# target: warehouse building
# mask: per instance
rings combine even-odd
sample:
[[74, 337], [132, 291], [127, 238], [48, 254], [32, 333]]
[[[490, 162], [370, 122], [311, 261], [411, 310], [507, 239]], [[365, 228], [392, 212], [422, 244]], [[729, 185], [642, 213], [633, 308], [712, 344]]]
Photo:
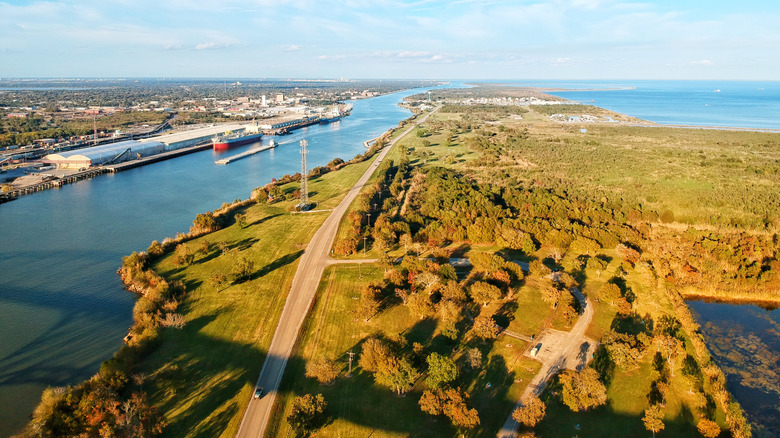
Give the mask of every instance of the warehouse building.
[[165, 144], [158, 141], [139, 141], [132, 140], [93, 147], [69, 151], [65, 151], [47, 155], [44, 160], [56, 164], [58, 168], [65, 169], [77, 169], [100, 165], [109, 164], [132, 160], [158, 154], [165, 151]]
[[132, 140], [56, 153], [45, 156], [44, 160], [62, 169], [78, 169], [101, 165], [112, 164], [133, 160], [209, 142], [213, 137], [222, 135], [228, 132], [241, 132], [245, 130], [245, 125], [235, 124], [213, 126], [166, 134], [142, 140]]

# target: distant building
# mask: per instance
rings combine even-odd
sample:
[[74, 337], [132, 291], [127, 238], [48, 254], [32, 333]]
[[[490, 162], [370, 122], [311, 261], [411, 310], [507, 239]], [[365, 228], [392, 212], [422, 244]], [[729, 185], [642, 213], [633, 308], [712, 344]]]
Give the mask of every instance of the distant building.
[[6, 115], [8, 116], [6, 117], [13, 118], [27, 118], [28, 114], [26, 113], [10, 113]]
[[279, 93], [281, 94], [277, 94], [275, 99], [276, 103], [282, 103], [284, 102], [284, 98], [283, 94]]

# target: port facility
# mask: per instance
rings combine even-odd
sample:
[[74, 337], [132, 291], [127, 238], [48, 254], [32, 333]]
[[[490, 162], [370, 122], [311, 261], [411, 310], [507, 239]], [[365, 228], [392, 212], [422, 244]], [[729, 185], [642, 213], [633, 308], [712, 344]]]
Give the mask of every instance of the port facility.
[[142, 140], [130, 140], [109, 144], [50, 154], [45, 156], [43, 161], [54, 165], [61, 169], [79, 169], [97, 166], [115, 164], [127, 161], [136, 160], [209, 142], [216, 136], [223, 135], [228, 132], [243, 132], [248, 125], [244, 124], [230, 124], [213, 126], [165, 134]]

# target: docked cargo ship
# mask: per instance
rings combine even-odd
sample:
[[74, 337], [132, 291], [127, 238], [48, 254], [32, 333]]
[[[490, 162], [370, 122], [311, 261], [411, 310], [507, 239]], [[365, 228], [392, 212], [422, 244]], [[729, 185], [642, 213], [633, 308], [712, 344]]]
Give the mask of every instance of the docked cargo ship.
[[337, 121], [351, 113], [352, 107], [351, 105], [342, 105], [335, 108], [328, 113], [322, 115], [319, 120], [320, 124], [328, 124]]
[[260, 130], [253, 126], [249, 126], [243, 132], [227, 132], [221, 136], [217, 136], [212, 139], [213, 150], [224, 150], [236, 146], [244, 145], [258, 141], [262, 138], [263, 134]]

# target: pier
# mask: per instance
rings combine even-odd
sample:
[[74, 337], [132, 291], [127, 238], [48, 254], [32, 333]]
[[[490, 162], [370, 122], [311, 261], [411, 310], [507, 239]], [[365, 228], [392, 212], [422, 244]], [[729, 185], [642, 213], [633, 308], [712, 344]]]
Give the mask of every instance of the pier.
[[263, 151], [275, 148], [278, 145], [275, 143], [271, 143], [271, 144], [264, 146], [248, 150], [230, 157], [229, 157], [215, 161], [215, 164], [226, 165], [230, 163], [247, 157]]
[[108, 171], [113, 173], [118, 172], [169, 159], [188, 154], [211, 148], [212, 144], [210, 140], [209, 142], [193, 146], [173, 150], [134, 160], [102, 166]]
[[0, 195], [0, 203], [7, 202], [12, 200], [20, 196], [37, 192], [53, 188], [58, 188], [64, 185], [73, 183], [85, 179], [89, 179], [109, 171], [102, 167], [88, 169], [83, 171], [59, 178], [46, 179], [38, 183], [9, 191]]

